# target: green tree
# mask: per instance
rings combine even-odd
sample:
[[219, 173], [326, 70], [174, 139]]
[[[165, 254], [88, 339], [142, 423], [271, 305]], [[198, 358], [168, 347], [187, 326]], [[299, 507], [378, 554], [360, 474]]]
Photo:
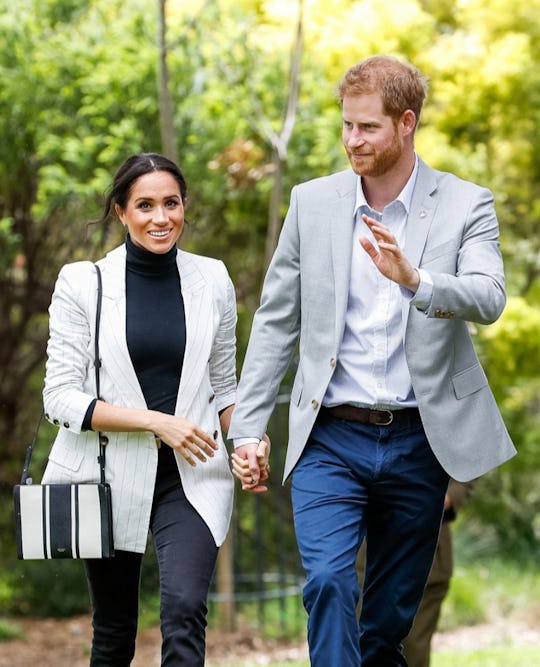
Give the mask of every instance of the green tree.
[[[44, 357], [47, 321], [45, 316], [57, 270], [66, 261], [95, 255], [104, 242], [111, 243], [105, 233], [88, 235], [85, 222], [98, 212], [98, 197], [107, 188], [111, 172], [129, 153], [159, 145], [156, 84], [155, 22], [148, 22], [141, 11], [126, 10], [123, 3], [43, 3], [27, 1], [3, 6], [0, 22], [0, 73], [2, 77], [2, 96], [0, 100], [0, 134], [8, 139], [0, 147], [0, 247], [1, 251], [0, 338], [0, 435], [7, 446], [2, 449], [0, 479], [11, 479], [10, 461], [32, 426], [28, 414], [38, 414], [35, 404], [21, 388], [28, 386], [33, 373], [41, 367]], [[122, 42], [117, 36], [130, 35]]]
[[[239, 366], [259, 294], [275, 165], [275, 138], [281, 134], [289, 90], [291, 57], [295, 36], [295, 21], [288, 0], [219, 0], [167, 1], [165, 14], [158, 13], [160, 2], [107, 0], [0, 0], [0, 401], [0, 481], [7, 489], [16, 480], [39, 407], [47, 329], [47, 309], [58, 268], [67, 261], [97, 256], [120, 241], [120, 226], [87, 229], [86, 222], [99, 216], [102, 199], [113, 172], [129, 154], [147, 150], [166, 151], [161, 127], [173, 128], [179, 160], [188, 180], [188, 221], [183, 247], [224, 259], [235, 281], [239, 307]], [[293, 132], [287, 137], [281, 194], [274, 200], [278, 223], [285, 213], [293, 184], [347, 166], [340, 139], [341, 117], [334, 90], [346, 67], [375, 52], [391, 53], [415, 62], [431, 78], [431, 90], [417, 136], [418, 153], [432, 165], [486, 185], [495, 192], [511, 299], [502, 320], [492, 327], [478, 329], [477, 342], [510, 431], [518, 447], [519, 456], [478, 483], [471, 505], [483, 531], [496, 522], [499, 547], [522, 547], [535, 554], [539, 544], [537, 443], [540, 436], [536, 314], [540, 304], [540, 241], [537, 232], [540, 213], [540, 117], [540, 0], [459, 0], [306, 0], [303, 5], [301, 71]], [[159, 82], [169, 90], [173, 115], [164, 125]], [[166, 17], [166, 41], [159, 42], [159, 17]], [[167, 70], [165, 78], [161, 57], [165, 51]], [[9, 500], [3, 506], [7, 526]]]

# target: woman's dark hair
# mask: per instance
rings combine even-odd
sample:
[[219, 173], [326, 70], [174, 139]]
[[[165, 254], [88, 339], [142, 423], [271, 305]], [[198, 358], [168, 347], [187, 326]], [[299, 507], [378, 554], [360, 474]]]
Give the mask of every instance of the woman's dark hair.
[[187, 188], [185, 179], [179, 167], [171, 160], [157, 153], [142, 153], [128, 158], [118, 170], [115, 176], [104, 206], [102, 218], [99, 222], [105, 222], [111, 214], [115, 204], [119, 204], [120, 208], [125, 209], [131, 190], [137, 179], [146, 174], [157, 171], [165, 171], [171, 174], [178, 183], [183, 204], [186, 200]]

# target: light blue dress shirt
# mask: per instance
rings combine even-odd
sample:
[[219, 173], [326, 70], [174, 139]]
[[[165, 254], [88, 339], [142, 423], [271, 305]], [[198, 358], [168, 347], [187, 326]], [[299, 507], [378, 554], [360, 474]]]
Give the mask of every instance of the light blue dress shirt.
[[[404, 247], [408, 217], [418, 169], [418, 158], [410, 177], [398, 197], [386, 206], [382, 212], [377, 212], [368, 205], [363, 192], [360, 175], [357, 181], [357, 193], [355, 206], [350, 287], [344, 333], [335, 369], [322, 404], [328, 407], [342, 404], [383, 409], [399, 409], [417, 406], [403, 348], [402, 299], [408, 299], [411, 305], [421, 310], [427, 310], [431, 302], [433, 286], [432, 280], [426, 271], [419, 269], [420, 283], [416, 293], [401, 287], [381, 274], [359, 243], [360, 236], [366, 236], [376, 244], [373, 235], [361, 218], [362, 213], [379, 220], [392, 231], [400, 248]], [[245, 438], [234, 439], [235, 447], [259, 442], [258, 438]]]
[[359, 237], [366, 236], [376, 245], [373, 235], [360, 216], [364, 213], [383, 223], [394, 235], [400, 248], [404, 248], [408, 216], [418, 168], [417, 159], [412, 174], [400, 194], [379, 213], [369, 206], [365, 198], [360, 177], [358, 179], [353, 232], [351, 274], [348, 305], [346, 314], [344, 333], [334, 373], [323, 401], [324, 406], [347, 404], [363, 407], [397, 409], [416, 406], [416, 402], [404, 350], [402, 312], [403, 299], [408, 299], [412, 305], [424, 311], [429, 305], [432, 293], [432, 283], [428, 274], [420, 269], [420, 284], [415, 294], [382, 275], [360, 244]]

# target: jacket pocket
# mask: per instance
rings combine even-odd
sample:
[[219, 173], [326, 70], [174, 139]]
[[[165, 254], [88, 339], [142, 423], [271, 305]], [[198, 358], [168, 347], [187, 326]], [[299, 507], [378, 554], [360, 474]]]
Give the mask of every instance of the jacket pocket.
[[78, 446], [66, 446], [61, 443], [55, 443], [53, 446], [48, 458], [51, 462], [60, 467], [75, 472], [80, 469], [84, 455], [83, 451]]
[[475, 364], [475, 365], [457, 373], [452, 379], [455, 395], [459, 399], [469, 395], [487, 386], [488, 382], [483, 369], [480, 364]]
[[456, 256], [459, 249], [459, 244], [454, 240], [450, 240], [427, 250], [423, 254], [421, 258], [421, 266], [423, 266], [437, 260], [450, 253]]

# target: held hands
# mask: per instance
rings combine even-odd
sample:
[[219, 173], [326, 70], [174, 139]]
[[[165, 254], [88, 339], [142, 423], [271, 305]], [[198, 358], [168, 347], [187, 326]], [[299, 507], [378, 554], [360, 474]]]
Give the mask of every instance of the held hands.
[[369, 255], [376, 266], [383, 275], [400, 285], [416, 293], [420, 280], [418, 271], [412, 266], [399, 247], [395, 238], [387, 228], [373, 218], [363, 214], [362, 219], [374, 235], [378, 248], [366, 237], [360, 237], [360, 244]]
[[217, 433], [213, 437], [191, 422], [183, 418], [161, 413], [159, 420], [153, 431], [164, 442], [168, 444], [186, 460], [190, 465], [195, 466], [197, 462], [196, 459], [203, 463], [207, 461], [207, 457], [213, 457], [218, 445], [216, 441]]
[[269, 463], [268, 463], [271, 445], [270, 440], [266, 434], [265, 434], [258, 444], [249, 444], [239, 447], [231, 454], [232, 468], [233, 474], [241, 481], [243, 490], [255, 493], [261, 493], [267, 491], [267, 486], [260, 484], [268, 478], [270, 470]]

